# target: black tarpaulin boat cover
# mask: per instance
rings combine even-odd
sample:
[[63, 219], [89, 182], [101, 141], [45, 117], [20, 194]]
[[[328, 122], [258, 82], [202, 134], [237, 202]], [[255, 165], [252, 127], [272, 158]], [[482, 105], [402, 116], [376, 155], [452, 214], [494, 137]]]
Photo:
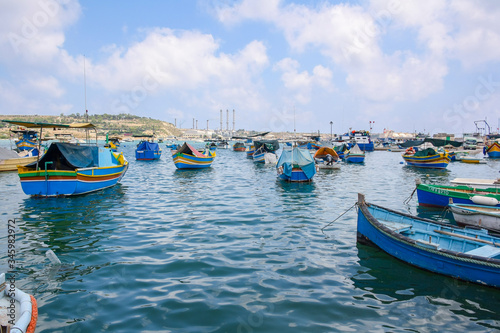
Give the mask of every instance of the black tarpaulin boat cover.
[[[98, 166], [98, 146], [81, 146], [69, 143], [56, 142], [51, 144], [46, 153], [38, 160], [39, 169], [45, 169], [46, 162], [53, 162], [48, 164], [47, 165], [47, 170], [74, 170], [78, 168], [94, 167]], [[33, 162], [25, 167], [35, 169], [37, 165], [37, 162]]]
[[279, 149], [279, 142], [276, 140], [262, 140], [260, 141], [254, 141], [255, 150], [257, 151], [259, 148], [263, 147], [263, 151], [264, 150], [268, 152], [273, 152]]
[[424, 140], [409, 140], [401, 144], [400, 146], [405, 148], [409, 147], [418, 146], [426, 142], [430, 143], [436, 147], [440, 147], [448, 145], [452, 145], [454, 147], [458, 147], [462, 146], [463, 142], [454, 141], [450, 140], [438, 139], [425, 138]]

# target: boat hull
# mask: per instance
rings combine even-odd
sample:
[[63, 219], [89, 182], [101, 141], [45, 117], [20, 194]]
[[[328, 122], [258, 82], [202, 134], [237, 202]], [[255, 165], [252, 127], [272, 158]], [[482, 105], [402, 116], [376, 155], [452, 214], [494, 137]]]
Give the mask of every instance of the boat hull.
[[265, 163], [265, 152], [261, 153], [255, 153], [252, 155], [253, 159], [254, 162], [259, 163]]
[[475, 256], [447, 250], [440, 250], [424, 246], [414, 240], [394, 232], [380, 224], [371, 214], [366, 204], [359, 206], [357, 224], [357, 233], [358, 241], [363, 242], [367, 242], [375, 245], [390, 255], [407, 263], [420, 268], [436, 273], [467, 281], [495, 287], [500, 287], [500, 261], [497, 259], [492, 259], [490, 263], [483, 260], [477, 260]]
[[214, 156], [203, 157], [199, 157], [188, 154], [181, 153], [177, 153], [173, 155], [173, 161], [175, 165], [178, 169], [199, 169], [206, 168], [210, 167], [214, 159]]
[[23, 167], [18, 167], [18, 172], [20, 179], [23, 192], [28, 195], [45, 197], [56, 196], [70, 196], [79, 195], [96, 191], [113, 186], [121, 180], [128, 168], [128, 162], [123, 165], [78, 169], [74, 171], [54, 170], [42, 170], [36, 171]]
[[348, 154], [346, 158], [345, 159], [346, 162], [351, 163], [364, 163], [365, 157], [364, 155], [352, 154]]
[[[464, 186], [449, 187], [445, 186], [432, 186], [423, 184], [419, 184], [417, 187], [417, 192], [418, 202], [420, 206], [429, 207], [447, 207], [452, 199], [453, 203], [475, 205], [471, 198], [478, 195], [496, 199], [496, 200], [500, 201], [500, 194], [485, 192], [474, 192], [471, 188]], [[500, 208], [500, 204], [496, 206]]]
[[141, 151], [137, 150], [136, 153], [136, 160], [156, 160], [160, 159], [161, 155], [161, 150], [157, 151], [147, 151], [149, 150]]
[[495, 142], [489, 146], [488, 147], [486, 151], [487, 154], [489, 158], [500, 158], [500, 144], [496, 142]]
[[420, 168], [424, 168], [445, 169], [448, 165], [451, 159], [445, 154], [440, 154], [428, 156], [418, 156], [403, 154], [403, 158], [407, 164], [407, 165], [416, 167]]
[[31, 163], [36, 161], [38, 157], [36, 156], [32, 156], [34, 157], [15, 158], [11, 159], [0, 160], [0, 172], [9, 171], [17, 171], [18, 169], [18, 165], [20, 166], [24, 166]]
[[455, 204], [450, 204], [449, 207], [457, 224], [472, 226], [483, 228], [497, 232], [500, 232], [500, 208], [493, 207], [489, 206], [473, 205]]
[[308, 178], [305, 173], [300, 169], [295, 167], [292, 171], [291, 177], [288, 176], [284, 174], [283, 173], [279, 174], [279, 178], [286, 181], [293, 182], [308, 182], [312, 181], [312, 177]]

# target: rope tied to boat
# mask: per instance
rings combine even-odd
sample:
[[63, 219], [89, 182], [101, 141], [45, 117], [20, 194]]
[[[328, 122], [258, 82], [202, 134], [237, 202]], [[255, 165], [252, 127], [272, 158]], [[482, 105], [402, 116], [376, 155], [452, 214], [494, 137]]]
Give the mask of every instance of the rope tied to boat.
[[358, 205], [357, 201], [355, 204], [354, 204], [349, 208], [341, 214], [334, 220], [332, 221], [322, 228], [321, 227], [321, 231], [328, 239], [328, 236], [324, 233], [324, 229], [325, 229], [331, 225], [335, 222], [341, 217], [351, 210], [352, 209]]

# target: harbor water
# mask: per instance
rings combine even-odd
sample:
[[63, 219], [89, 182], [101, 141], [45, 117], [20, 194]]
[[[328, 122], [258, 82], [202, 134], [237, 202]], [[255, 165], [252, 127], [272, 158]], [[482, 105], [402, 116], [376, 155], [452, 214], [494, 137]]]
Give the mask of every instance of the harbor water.
[[[416, 194], [405, 204], [415, 188], [415, 178], [421, 178], [424, 183], [447, 184], [455, 177], [484, 178], [499, 178], [500, 161], [489, 160], [486, 164], [476, 165], [454, 162], [445, 170], [420, 170], [403, 165], [401, 153], [381, 151], [367, 153], [364, 165], [343, 164], [339, 170], [320, 170], [309, 184], [288, 183], [278, 180], [275, 167], [255, 164], [241, 152], [219, 149], [212, 167], [204, 170], [184, 171], [176, 170], [168, 148], [162, 143], [163, 155], [159, 161], [135, 161], [134, 143], [122, 143], [121, 149], [131, 165], [120, 185], [76, 198], [31, 198], [22, 192], [17, 172], [0, 174], [1, 215], [0, 242], [1, 249], [0, 272], [7, 272], [7, 221], [16, 219], [16, 287], [35, 296], [39, 309], [37, 332], [401, 332], [491, 332], [500, 330], [500, 290], [459, 281], [412, 267], [371, 246], [356, 244], [357, 192], [365, 193], [367, 202], [440, 220], [450, 216], [446, 211], [418, 208]], [[55, 263], [46, 256], [51, 249], [62, 263]]]

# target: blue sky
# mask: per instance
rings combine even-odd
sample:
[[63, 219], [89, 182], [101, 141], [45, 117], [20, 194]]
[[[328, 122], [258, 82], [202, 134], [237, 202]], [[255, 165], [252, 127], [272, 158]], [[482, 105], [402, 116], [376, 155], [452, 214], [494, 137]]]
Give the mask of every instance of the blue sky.
[[83, 67], [85, 56], [87, 107], [90, 114], [127, 113], [161, 119], [189, 129], [196, 118], [200, 127], [219, 128], [219, 110], [224, 110], [224, 128], [226, 110], [236, 110], [236, 128], [293, 132], [294, 124], [298, 132], [330, 132], [330, 120], [335, 133], [356, 129], [369, 129], [369, 121], [374, 122], [372, 131], [439, 132], [459, 133], [475, 131], [474, 121], [486, 119], [495, 132], [500, 122], [500, 1], [443, 0], [287, 1], [283, 0], [131, 1], [26, 0], [22, 1], [0, 0], [0, 111], [2, 115], [19, 114], [59, 115], [85, 112]]

